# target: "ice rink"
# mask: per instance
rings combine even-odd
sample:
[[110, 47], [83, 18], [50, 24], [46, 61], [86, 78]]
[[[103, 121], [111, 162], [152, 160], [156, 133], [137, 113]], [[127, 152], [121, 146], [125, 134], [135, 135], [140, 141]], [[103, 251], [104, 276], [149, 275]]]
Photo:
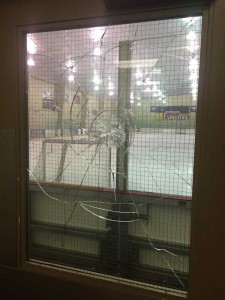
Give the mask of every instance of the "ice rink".
[[[128, 173], [127, 177], [128, 189], [136, 191], [186, 196], [191, 196], [192, 192], [192, 185], [195, 135], [193, 130], [186, 130], [183, 132], [172, 130], [151, 131], [148, 129], [141, 129], [140, 132], [134, 132], [128, 151]], [[63, 137], [30, 139], [29, 144], [29, 159], [30, 179], [40, 182], [57, 182], [63, 184], [71, 184], [81, 186], [85, 186], [109, 188], [115, 188], [116, 180], [116, 147], [110, 147], [104, 143], [104, 139], [101, 139], [84, 135], [73, 136], [73, 140], [68, 136]]]

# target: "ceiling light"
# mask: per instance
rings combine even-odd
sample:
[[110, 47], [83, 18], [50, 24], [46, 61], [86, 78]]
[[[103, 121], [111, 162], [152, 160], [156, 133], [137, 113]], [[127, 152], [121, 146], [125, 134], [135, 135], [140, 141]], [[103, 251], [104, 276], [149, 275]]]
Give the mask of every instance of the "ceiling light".
[[196, 34], [192, 29], [187, 35], [187, 39], [191, 41], [194, 41], [196, 38]]
[[141, 106], [141, 103], [139, 102], [136, 104], [139, 106]]
[[161, 97], [162, 95], [162, 94], [161, 90], [158, 90], [158, 96]]
[[143, 81], [139, 80], [135, 82], [137, 83], [136, 84], [139, 86], [143, 85], [145, 83]]
[[192, 100], [195, 101], [197, 100], [197, 93], [193, 93], [192, 91]]
[[157, 87], [154, 83], [152, 90], [153, 91], [157, 91]]
[[95, 42], [100, 41], [101, 37], [102, 37], [105, 30], [105, 28], [103, 27], [94, 27], [96, 28], [91, 28], [91, 35], [90, 33], [91, 39], [92, 37]]
[[30, 54], [35, 54], [37, 51], [37, 46], [33, 40], [30, 35], [27, 35], [27, 52]]
[[139, 78], [143, 76], [143, 72], [140, 71], [140, 69], [137, 69], [137, 73], [136, 71], [135, 76], [137, 78]]
[[110, 81], [108, 84], [108, 89], [110, 90], [114, 89], [114, 86], [112, 82]]
[[133, 104], [134, 102], [134, 100], [130, 100], [130, 103]]
[[75, 80], [74, 76], [73, 75], [69, 75], [68, 78], [69, 81], [72, 82]]
[[112, 92], [111, 90], [109, 93], [109, 96], [113, 96], [114, 94], [113, 90]]
[[101, 55], [101, 51], [100, 47], [98, 47], [94, 49], [94, 55], [96, 56], [100, 56]]
[[31, 58], [29, 58], [27, 62], [27, 65], [32, 66], [36, 65], [35, 64], [34, 60]]
[[197, 72], [193, 72], [189, 77], [189, 79], [193, 81], [197, 81], [198, 80], [198, 76]]
[[120, 68], [128, 68], [143, 67], [152, 68], [156, 64], [158, 60], [156, 59], [138, 59], [136, 60], [122, 60], [118, 61], [119, 67]]
[[69, 69], [74, 67], [74, 62], [70, 59], [68, 60], [67, 60], [65, 64], [66, 68], [68, 68]]
[[159, 68], [153, 68], [151, 71], [146, 73], [146, 77], [147, 76], [154, 74], [161, 74], [161, 69]]
[[93, 83], [95, 83], [97, 85], [101, 84], [100, 83], [100, 79], [98, 75], [94, 75], [93, 79]]
[[189, 70], [193, 71], [197, 71], [198, 69], [198, 62], [196, 58], [191, 58], [189, 62]]
[[198, 83], [195, 81], [193, 81], [191, 85], [192, 89], [197, 89], [198, 87]]
[[145, 81], [146, 84], [149, 85], [151, 84], [150, 78], [146, 78]]
[[198, 91], [197, 88], [193, 88], [192, 90], [192, 94], [197, 94]]
[[99, 85], [95, 85], [94, 90], [97, 91], [99, 90]]
[[152, 90], [148, 87], [143, 91], [146, 92], [152, 92]]
[[193, 41], [191, 41], [189, 46], [187, 48], [191, 53], [195, 53], [196, 51], [197, 50], [201, 47], [195, 43], [197, 42]]

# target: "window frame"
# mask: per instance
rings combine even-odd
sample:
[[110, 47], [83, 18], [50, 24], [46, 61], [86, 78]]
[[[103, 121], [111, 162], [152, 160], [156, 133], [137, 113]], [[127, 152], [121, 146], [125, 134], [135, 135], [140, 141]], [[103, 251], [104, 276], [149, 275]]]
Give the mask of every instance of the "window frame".
[[[95, 278], [91, 275], [87, 275], [81, 270], [76, 270], [64, 266], [60, 267], [58, 265], [43, 263], [40, 261], [29, 261], [28, 258], [28, 213], [28, 197], [29, 181], [26, 170], [27, 166], [28, 151], [27, 114], [27, 96], [25, 92], [27, 90], [26, 63], [26, 34], [34, 32], [49, 31], [96, 26], [105, 26], [110, 23], [117, 24], [128, 22], [151, 21], [169, 18], [182, 17], [186, 17], [193, 14], [202, 15], [203, 19], [202, 30], [202, 46], [200, 62], [199, 85], [199, 93], [198, 112], [196, 120], [196, 138], [195, 151], [193, 199], [192, 216], [192, 227], [195, 228], [196, 221], [197, 201], [197, 184], [199, 173], [198, 165], [200, 158], [202, 139], [203, 134], [201, 125], [204, 109], [204, 102], [200, 98], [204, 99], [205, 89], [204, 91], [207, 37], [208, 30], [209, 8], [207, 5], [194, 7], [192, 3], [190, 7], [163, 10], [132, 12], [114, 13], [108, 17], [101, 17], [87, 18], [44, 24], [21, 26], [17, 27], [18, 50], [19, 96], [20, 105], [19, 109], [20, 155], [20, 176], [21, 180], [20, 189], [20, 226], [18, 229], [18, 247], [22, 250], [18, 255], [19, 267], [40, 274], [52, 276], [61, 279], [65, 278], [79, 284], [86, 284], [99, 287], [103, 286], [110, 289], [115, 289], [119, 291], [133, 293], [145, 297], [154, 297], [151, 299], [157, 299], [165, 294], [160, 291], [132, 285], [133, 284], [122, 283], [118, 280]], [[192, 242], [196, 238], [192, 229], [190, 264], [190, 273], [194, 270], [194, 258]], [[181, 297], [175, 294], [167, 295], [168, 299], [181, 299]]]

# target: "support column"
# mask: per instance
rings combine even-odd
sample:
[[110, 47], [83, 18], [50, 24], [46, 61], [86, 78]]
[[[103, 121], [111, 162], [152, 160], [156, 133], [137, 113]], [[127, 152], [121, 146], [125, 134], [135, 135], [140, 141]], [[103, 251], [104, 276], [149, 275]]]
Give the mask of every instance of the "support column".
[[[56, 85], [55, 84], [54, 92], [55, 102], [56, 106], [60, 109], [57, 109], [58, 114], [57, 121], [57, 125], [56, 129], [59, 130], [60, 130], [60, 136], [64, 135], [63, 134], [63, 112], [65, 96], [65, 83], [63, 82], [61, 82]], [[58, 136], [58, 133], [57, 134]]]
[[117, 189], [123, 191], [127, 189], [128, 164], [128, 154], [127, 150], [129, 145], [129, 126], [127, 116], [124, 112], [130, 107], [130, 95], [131, 73], [131, 51], [132, 41], [120, 41], [119, 44], [119, 59], [118, 82], [118, 106], [117, 110], [118, 118], [119, 122], [124, 125], [125, 131], [125, 140], [117, 150]]

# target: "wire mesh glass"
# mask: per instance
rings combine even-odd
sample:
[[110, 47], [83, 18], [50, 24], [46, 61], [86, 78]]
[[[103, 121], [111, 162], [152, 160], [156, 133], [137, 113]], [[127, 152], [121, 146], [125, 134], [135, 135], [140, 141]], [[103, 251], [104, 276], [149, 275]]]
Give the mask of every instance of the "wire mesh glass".
[[29, 148], [29, 258], [35, 259], [77, 268], [96, 274], [147, 286], [153, 286], [160, 290], [186, 292], [188, 285], [188, 275], [193, 167], [201, 36], [201, 16], [78, 29], [33, 33], [27, 35], [28, 110]]

